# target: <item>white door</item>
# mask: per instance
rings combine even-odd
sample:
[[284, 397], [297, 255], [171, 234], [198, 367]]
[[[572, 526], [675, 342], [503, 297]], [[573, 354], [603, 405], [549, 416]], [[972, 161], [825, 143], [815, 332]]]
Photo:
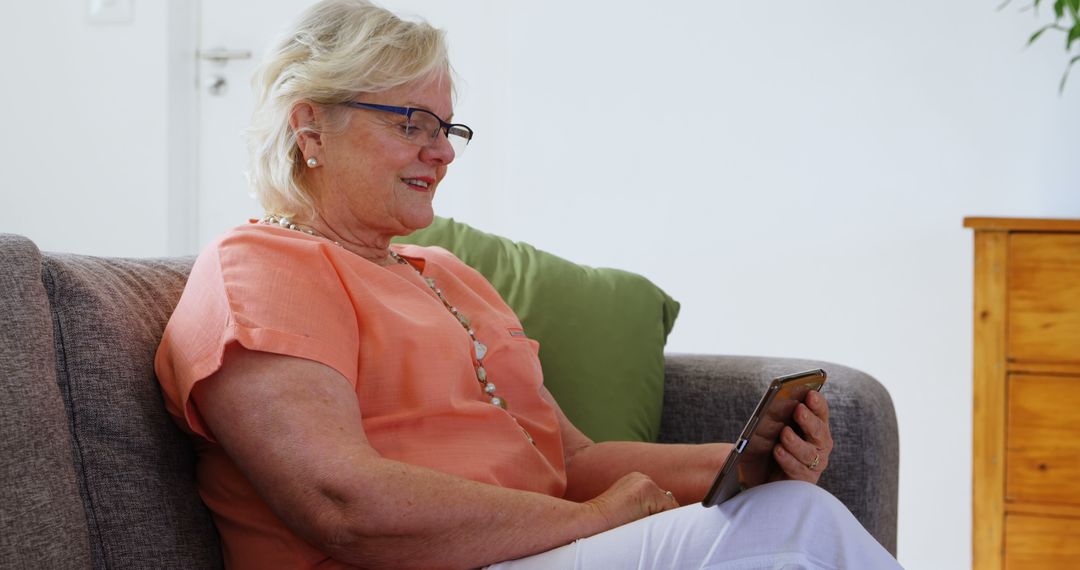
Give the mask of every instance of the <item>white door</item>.
[[226, 230], [261, 215], [261, 209], [250, 192], [245, 175], [247, 164], [245, 130], [249, 124], [254, 102], [251, 78], [258, 63], [279, 34], [311, 1], [285, 0], [205, 0], [201, 3], [199, 49], [199, 168], [197, 200], [197, 244], [200, 249]]

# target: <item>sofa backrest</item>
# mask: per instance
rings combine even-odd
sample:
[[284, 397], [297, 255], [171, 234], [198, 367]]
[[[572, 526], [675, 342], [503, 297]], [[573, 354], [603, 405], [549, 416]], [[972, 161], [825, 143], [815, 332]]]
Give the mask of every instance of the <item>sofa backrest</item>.
[[86, 520], [76, 481], [66, 415], [56, 381], [52, 329], [48, 303], [41, 281], [41, 258], [38, 249], [26, 238], [0, 234], [0, 315], [5, 325], [0, 327], [0, 495], [0, 568], [86, 568], [90, 566], [90, 551]]
[[149, 567], [160, 568], [221, 568], [220, 544], [209, 513], [199, 498], [195, 483], [195, 453], [189, 440], [167, 416], [153, 369], [153, 356], [166, 322], [181, 293], [194, 259], [115, 259], [63, 254], [42, 254], [37, 271], [37, 284], [47, 302], [45, 326], [51, 329], [52, 346], [47, 351], [54, 360], [52, 375], [41, 374], [29, 381], [54, 386], [62, 403], [60, 410], [67, 433], [68, 469], [76, 484], [82, 508], [78, 536], [88, 536], [90, 561], [93, 568]]

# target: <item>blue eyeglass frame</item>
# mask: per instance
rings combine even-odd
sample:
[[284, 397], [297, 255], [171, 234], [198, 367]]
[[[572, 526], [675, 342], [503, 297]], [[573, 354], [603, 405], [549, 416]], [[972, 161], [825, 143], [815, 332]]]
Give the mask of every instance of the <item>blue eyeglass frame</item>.
[[[456, 135], [461, 136], [466, 139], [466, 145], [470, 142], [474, 135], [474, 131], [465, 124], [449, 123], [443, 120], [434, 113], [426, 109], [375, 104], [364, 103], [353, 101], [346, 101], [341, 103], [342, 105], [354, 108], [388, 112], [405, 116], [409, 121], [414, 112], [419, 111], [429, 114], [434, 117], [439, 121], [441, 130], [448, 136], [451, 129], [454, 129]], [[465, 133], [460, 132], [459, 129], [463, 129]]]

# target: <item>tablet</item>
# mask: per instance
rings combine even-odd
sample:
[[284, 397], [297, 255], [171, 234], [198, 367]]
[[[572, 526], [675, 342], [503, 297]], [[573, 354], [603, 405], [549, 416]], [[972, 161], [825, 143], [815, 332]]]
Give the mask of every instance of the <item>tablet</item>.
[[803, 401], [810, 390], [820, 390], [826, 379], [826, 372], [820, 368], [776, 378], [770, 384], [736, 442], [733, 450], [718, 473], [702, 504], [707, 507], [722, 503], [743, 489], [767, 482], [768, 475], [777, 466], [771, 452], [778, 441], [782, 428], [790, 424], [797, 433], [802, 433], [792, 416], [798, 403]]

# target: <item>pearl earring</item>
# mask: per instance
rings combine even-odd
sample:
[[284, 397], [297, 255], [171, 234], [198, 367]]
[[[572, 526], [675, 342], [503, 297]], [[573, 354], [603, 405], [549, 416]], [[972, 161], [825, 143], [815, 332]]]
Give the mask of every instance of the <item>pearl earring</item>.
[[318, 161], [315, 157], [311, 157], [306, 160], [306, 165], [310, 168], [314, 168], [318, 166]]

